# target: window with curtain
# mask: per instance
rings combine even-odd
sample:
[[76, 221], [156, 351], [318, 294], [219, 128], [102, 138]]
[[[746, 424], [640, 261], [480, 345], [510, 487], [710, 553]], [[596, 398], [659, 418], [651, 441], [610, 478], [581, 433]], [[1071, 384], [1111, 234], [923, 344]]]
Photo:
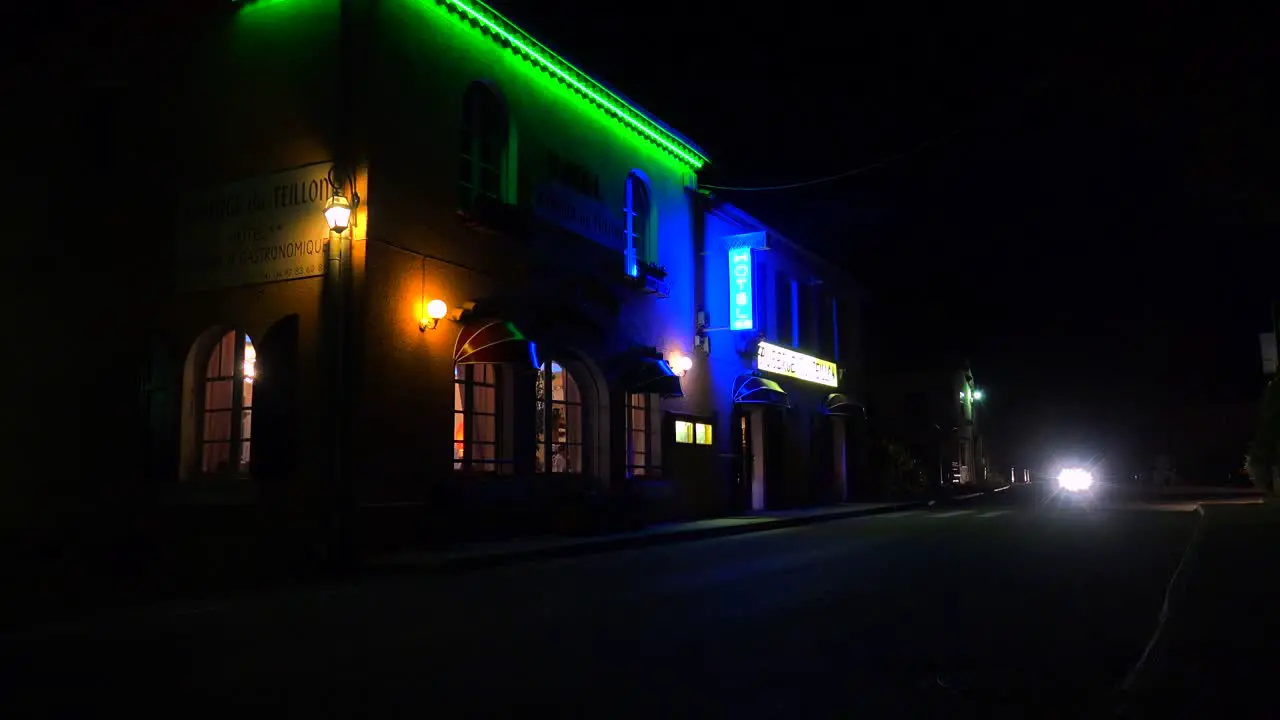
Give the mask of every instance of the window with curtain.
[[642, 176], [633, 172], [628, 175], [625, 188], [625, 201], [626, 233], [628, 249], [633, 250], [635, 258], [642, 263], [652, 262], [651, 251], [651, 206], [648, 186]]
[[459, 210], [469, 212], [480, 198], [503, 199], [503, 183], [507, 158], [508, 128], [506, 108], [494, 90], [483, 82], [473, 82], [468, 87], [464, 99], [459, 145]]
[[537, 443], [536, 468], [538, 472], [569, 473], [579, 473], [583, 471], [583, 408], [578, 386], [570, 373], [556, 361], [543, 363], [539, 373], [536, 389], [536, 425]]
[[200, 471], [206, 475], [248, 474], [251, 457], [253, 385], [256, 365], [256, 353], [248, 334], [233, 330], [224, 334], [211, 349], [205, 363], [204, 381], [200, 398], [201, 421], [199, 426], [200, 440]]
[[485, 473], [506, 472], [512, 468], [511, 459], [504, 456], [501, 429], [501, 367], [491, 364], [455, 365], [454, 377], [454, 468], [461, 471]]
[[650, 426], [649, 417], [650, 403], [648, 394], [638, 393], [628, 393], [625, 410], [627, 443], [625, 468], [628, 477], [647, 475], [652, 457], [650, 442]]

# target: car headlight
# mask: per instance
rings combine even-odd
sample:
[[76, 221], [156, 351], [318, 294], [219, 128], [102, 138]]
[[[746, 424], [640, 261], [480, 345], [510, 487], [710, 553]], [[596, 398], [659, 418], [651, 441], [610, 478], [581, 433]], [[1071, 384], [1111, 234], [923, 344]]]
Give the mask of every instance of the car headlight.
[[1058, 477], [1058, 484], [1060, 489], [1070, 492], [1081, 492], [1089, 490], [1093, 483], [1093, 477], [1090, 471], [1080, 468], [1064, 468], [1060, 473]]

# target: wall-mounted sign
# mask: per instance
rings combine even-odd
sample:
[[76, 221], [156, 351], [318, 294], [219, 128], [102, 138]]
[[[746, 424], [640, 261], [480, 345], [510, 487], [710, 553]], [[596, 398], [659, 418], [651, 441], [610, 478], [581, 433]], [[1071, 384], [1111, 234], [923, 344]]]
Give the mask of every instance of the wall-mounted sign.
[[803, 354], [793, 350], [762, 341], [758, 345], [756, 358], [757, 370], [790, 377], [831, 387], [838, 387], [838, 369], [834, 362]]
[[620, 251], [625, 249], [625, 225], [621, 211], [614, 211], [608, 204], [583, 194], [556, 181], [548, 181], [539, 186], [534, 192], [532, 201], [534, 214], [538, 218], [610, 248]]
[[752, 254], [750, 248], [733, 248], [728, 251], [730, 327], [734, 330], [751, 330], [754, 326], [754, 314], [752, 266]]
[[332, 163], [322, 163], [232, 183], [188, 198], [181, 207], [178, 219], [176, 258], [176, 277], [179, 291], [200, 290], [318, 276], [324, 272], [328, 230], [323, 213], [325, 203], [333, 195], [329, 177]]

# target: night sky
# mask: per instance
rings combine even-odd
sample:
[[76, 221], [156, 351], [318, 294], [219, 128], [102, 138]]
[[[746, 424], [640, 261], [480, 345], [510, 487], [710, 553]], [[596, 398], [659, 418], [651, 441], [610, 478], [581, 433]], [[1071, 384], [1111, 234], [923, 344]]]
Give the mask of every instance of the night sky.
[[968, 358], [988, 395], [995, 456], [1010, 463], [1037, 462], [1069, 445], [1128, 463], [1177, 446], [1190, 454], [1217, 453], [1238, 464], [1263, 383], [1257, 333], [1269, 329], [1269, 301], [1278, 299], [1277, 116], [1267, 105], [1272, 17], [1176, 16], [1168, 5], [1099, 16], [1062, 16], [1042, 7], [956, 5], [945, 11], [896, 3], [785, 6], [698, 1], [643, 6], [575, 0], [553, 3], [507, 0], [493, 3], [540, 38], [702, 145], [714, 160], [703, 186], [758, 187], [787, 185], [847, 173], [837, 180], [792, 189], [717, 192], [756, 213], [792, 237], [841, 261], [868, 291], [866, 341], [872, 367], [890, 369]]
[[703, 186], [755, 188], [802, 184], [789, 189], [716, 191], [845, 266], [866, 288], [865, 341], [871, 367], [882, 370], [969, 360], [988, 398], [986, 415], [998, 463], [1033, 463], [1067, 445], [1086, 446], [1111, 457], [1144, 457], [1174, 447], [1218, 450], [1238, 461], [1263, 384], [1257, 334], [1269, 328], [1269, 302], [1280, 299], [1278, 231], [1280, 224], [1280, 117], [1268, 106], [1276, 16], [1176, 16], [1179, 6], [1153, 5], [1094, 16], [1064, 14], [1041, 6], [949, 4], [949, 9], [894, 3], [741, 4], [698, 0], [640, 5], [592, 0], [490, 0], [493, 5], [587, 71], [601, 78], [701, 145], [713, 158]]

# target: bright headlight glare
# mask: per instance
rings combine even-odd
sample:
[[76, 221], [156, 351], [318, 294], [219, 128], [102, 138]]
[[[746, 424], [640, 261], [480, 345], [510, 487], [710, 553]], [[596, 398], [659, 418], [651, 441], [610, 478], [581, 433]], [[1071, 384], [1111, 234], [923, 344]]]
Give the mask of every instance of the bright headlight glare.
[[1081, 491], [1088, 490], [1093, 483], [1093, 478], [1091, 473], [1087, 470], [1080, 468], [1065, 468], [1059, 473], [1058, 480], [1060, 489], [1071, 491]]

